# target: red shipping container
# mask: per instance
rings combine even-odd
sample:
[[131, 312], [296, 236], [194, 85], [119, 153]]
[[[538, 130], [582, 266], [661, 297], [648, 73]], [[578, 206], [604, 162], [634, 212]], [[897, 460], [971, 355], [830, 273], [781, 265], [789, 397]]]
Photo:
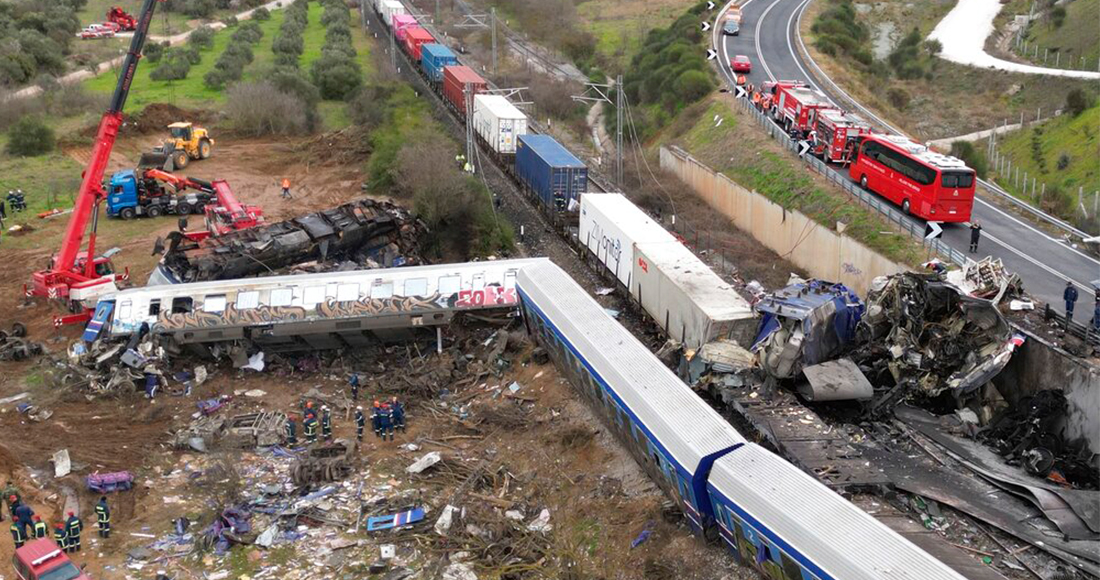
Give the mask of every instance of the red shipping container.
[[421, 45], [429, 43], [434, 43], [436, 39], [424, 28], [417, 26], [407, 28], [405, 32], [404, 46], [405, 52], [418, 63], [421, 57]]
[[448, 101], [462, 114], [466, 114], [465, 99], [465, 86], [469, 84], [474, 95], [486, 91], [486, 81], [472, 69], [467, 66], [444, 66], [444, 75], [443, 92]]

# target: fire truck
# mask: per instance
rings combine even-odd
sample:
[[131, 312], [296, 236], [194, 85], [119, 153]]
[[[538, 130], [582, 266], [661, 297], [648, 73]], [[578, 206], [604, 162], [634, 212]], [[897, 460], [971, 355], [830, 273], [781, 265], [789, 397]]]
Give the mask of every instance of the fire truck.
[[800, 138], [805, 137], [813, 128], [816, 118], [816, 113], [821, 110], [834, 108], [825, 95], [819, 91], [803, 86], [788, 86], [781, 83], [776, 86], [777, 95], [773, 111], [774, 118], [786, 131], [797, 133]]
[[825, 161], [844, 164], [846, 165], [854, 160], [856, 149], [862, 136], [870, 135], [872, 131], [870, 124], [858, 116], [835, 109], [822, 109], [817, 112], [813, 133], [812, 153]]

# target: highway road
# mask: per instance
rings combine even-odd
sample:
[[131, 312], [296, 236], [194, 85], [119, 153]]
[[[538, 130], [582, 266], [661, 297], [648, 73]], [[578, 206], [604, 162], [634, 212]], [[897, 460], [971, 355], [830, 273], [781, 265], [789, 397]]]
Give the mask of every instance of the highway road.
[[[736, 55], [747, 55], [754, 65], [748, 81], [757, 86], [768, 80], [803, 80], [827, 94], [834, 103], [853, 103], [852, 99], [827, 79], [810, 74], [817, 70], [800, 51], [799, 22], [810, 0], [736, 0], [715, 8], [712, 32], [722, 78], [732, 89], [734, 80], [727, 63]], [[1084, 322], [1091, 318], [1093, 289], [1091, 281], [1100, 279], [1100, 261], [1047, 234], [1024, 220], [987, 201], [980, 190], [971, 216], [982, 224], [983, 232], [978, 254], [972, 255], [977, 259], [990, 255], [1001, 259], [1007, 269], [1019, 273], [1026, 289], [1033, 297], [1050, 304], [1060, 313], [1064, 312], [1062, 295], [1068, 281], [1077, 286], [1081, 297], [1076, 308], [1076, 321]], [[944, 241], [966, 253], [969, 243], [969, 224], [944, 225]], [[743, 17], [739, 36], [723, 36], [720, 30], [725, 12], [736, 3], [742, 6]], [[879, 130], [898, 132], [884, 121], [878, 120]], [[866, 118], [877, 119], [867, 110], [855, 110]]]

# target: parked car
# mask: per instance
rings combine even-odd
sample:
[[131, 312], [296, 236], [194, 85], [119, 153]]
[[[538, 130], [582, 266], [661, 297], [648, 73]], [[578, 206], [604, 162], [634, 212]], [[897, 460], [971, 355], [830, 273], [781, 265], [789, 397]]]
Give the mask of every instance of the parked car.
[[737, 73], [750, 73], [752, 68], [751, 62], [747, 56], [743, 55], [737, 55], [731, 60], [730, 65], [732, 70]]
[[723, 24], [722, 31], [723, 35], [732, 36], [738, 36], [740, 31], [740, 25], [738, 21], [732, 20], [728, 20]]
[[80, 38], [85, 39], [110, 38], [115, 36], [115, 32], [112, 28], [98, 24], [93, 24], [81, 30], [81, 31], [78, 35]]

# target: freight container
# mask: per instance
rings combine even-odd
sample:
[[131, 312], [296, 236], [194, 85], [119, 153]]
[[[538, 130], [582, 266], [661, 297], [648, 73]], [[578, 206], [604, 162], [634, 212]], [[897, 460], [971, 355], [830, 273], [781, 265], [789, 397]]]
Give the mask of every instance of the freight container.
[[473, 118], [475, 131], [489, 146], [496, 154], [504, 156], [510, 156], [515, 154], [517, 136], [527, 134], [527, 123], [525, 114], [514, 106], [503, 96], [482, 94], [474, 97], [474, 109]]
[[421, 48], [421, 57], [420, 59], [421, 67], [430, 82], [437, 83], [443, 82], [444, 67], [458, 64], [457, 57], [449, 48], [444, 45], [435, 43], [426, 43]]
[[405, 52], [415, 61], [419, 61], [421, 54], [421, 46], [428, 43], [433, 43], [436, 39], [426, 30], [419, 26], [412, 26], [405, 29], [405, 36], [403, 44]]
[[752, 345], [759, 323], [751, 305], [733, 287], [718, 276], [690, 250], [678, 241], [635, 244], [630, 293], [642, 307], [666, 332], [669, 337], [680, 342], [688, 349], [697, 349], [716, 339], [729, 339], [746, 349]]
[[676, 242], [676, 238], [621, 194], [615, 193], [601, 194], [587, 193], [582, 196], [579, 223], [579, 240], [627, 290], [631, 288], [632, 266], [634, 259], [634, 246], [639, 243]]
[[415, 17], [407, 14], [395, 14], [392, 18], [392, 29], [398, 42], [403, 42], [405, 37], [406, 30], [411, 27], [418, 25]]
[[558, 212], [567, 211], [572, 203], [578, 201], [582, 193], [586, 190], [588, 177], [587, 168], [585, 164], [550, 136], [529, 134], [520, 136], [516, 148], [515, 173], [517, 178], [524, 186], [535, 194], [548, 209]]
[[485, 91], [487, 82], [471, 68], [461, 65], [444, 67], [444, 81], [443, 90], [445, 98], [465, 117], [466, 111], [466, 105], [465, 94], [466, 86], [468, 83], [474, 96]]
[[408, 14], [403, 4], [397, 0], [383, 0], [381, 7], [381, 14], [386, 25], [392, 29], [393, 25], [392, 17], [396, 14]]

